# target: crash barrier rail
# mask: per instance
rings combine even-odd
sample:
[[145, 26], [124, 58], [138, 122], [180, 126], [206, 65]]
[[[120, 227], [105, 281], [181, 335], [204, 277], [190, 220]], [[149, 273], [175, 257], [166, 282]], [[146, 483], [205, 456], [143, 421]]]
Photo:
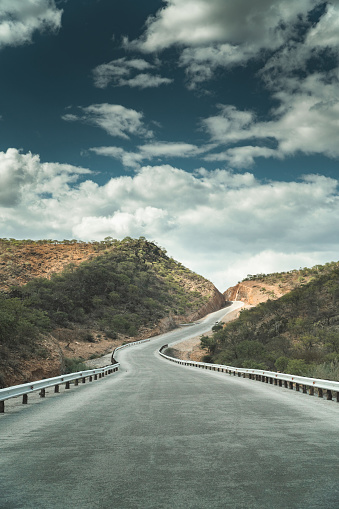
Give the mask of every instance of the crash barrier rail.
[[111, 360], [111, 361], [113, 365], [114, 361], [116, 362], [114, 358], [115, 353], [120, 350], [125, 348], [147, 342], [148, 342], [151, 340], [148, 338], [145, 339], [129, 343], [124, 344], [115, 348], [112, 353]]
[[28, 400], [28, 395], [33, 392], [40, 390], [39, 397], [45, 397], [47, 388], [54, 387], [54, 393], [59, 393], [59, 386], [65, 382], [65, 389], [70, 389], [70, 383], [73, 382], [77, 386], [80, 379], [84, 384], [87, 378], [91, 382], [112, 373], [116, 372], [121, 365], [118, 363], [115, 364], [104, 367], [72, 373], [23, 384], [9, 387], [8, 388], [0, 389], [0, 413], [4, 413], [5, 404], [4, 402], [9, 399], [14, 397], [23, 396], [22, 404], [27, 404]]
[[226, 373], [235, 376], [241, 377], [263, 382], [298, 391], [302, 390], [302, 392], [313, 396], [316, 392], [321, 399], [325, 394], [328, 401], [334, 399], [339, 403], [339, 382], [321, 379], [310, 378], [294, 375], [276, 372], [265, 371], [256, 369], [248, 369], [229, 366], [178, 359], [162, 353], [169, 345], [163, 345], [159, 351], [160, 355], [170, 361], [186, 366], [196, 367]]

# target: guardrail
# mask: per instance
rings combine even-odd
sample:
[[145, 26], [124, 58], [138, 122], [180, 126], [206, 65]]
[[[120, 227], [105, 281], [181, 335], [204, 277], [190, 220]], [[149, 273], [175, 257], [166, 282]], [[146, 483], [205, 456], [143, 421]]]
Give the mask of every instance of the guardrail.
[[159, 351], [160, 355], [170, 361], [183, 365], [227, 373], [231, 375], [246, 378], [287, 388], [298, 391], [302, 390], [302, 392], [313, 396], [317, 392], [318, 397], [323, 397], [325, 392], [327, 400], [335, 399], [339, 403], [339, 382], [327, 380], [311, 378], [288, 374], [261, 370], [240, 368], [230, 366], [206, 363], [201, 362], [184, 360], [171, 357], [162, 352], [169, 346], [164, 344]]
[[59, 394], [59, 387], [65, 382], [65, 389], [70, 389], [70, 383], [73, 382], [77, 386], [80, 379], [84, 384], [87, 378], [91, 382], [112, 373], [117, 371], [121, 364], [117, 363], [116, 364], [94, 369], [77, 372], [37, 381], [14, 386], [2, 389], [0, 389], [0, 413], [4, 413], [5, 406], [4, 402], [9, 399], [14, 397], [23, 396], [22, 404], [27, 404], [28, 400], [28, 395], [39, 390], [40, 390], [39, 397], [45, 397], [47, 388], [54, 387], [54, 392]]
[[147, 342], [148, 342], [151, 340], [148, 338], [145, 339], [129, 343], [124, 344], [115, 348], [112, 353], [111, 359], [112, 365], [114, 361], [115, 361], [114, 356], [116, 352], [127, 347], [133, 346], [136, 345]]

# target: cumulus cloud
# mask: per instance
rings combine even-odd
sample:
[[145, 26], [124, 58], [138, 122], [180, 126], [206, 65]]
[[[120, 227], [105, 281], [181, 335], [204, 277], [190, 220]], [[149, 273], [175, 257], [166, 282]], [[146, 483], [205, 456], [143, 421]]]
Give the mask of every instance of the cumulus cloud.
[[[124, 44], [126, 48], [149, 53], [161, 51], [172, 46], [177, 46], [183, 49], [179, 64], [187, 69], [188, 87], [194, 89], [202, 82], [212, 77], [216, 68], [220, 66], [227, 67], [243, 63], [265, 51], [273, 52], [283, 47], [290, 40], [295, 39], [300, 25], [311, 26], [308, 15], [314, 6], [324, 2], [313, 0], [262, 0], [254, 2], [250, 0], [240, 0], [236, 2], [226, 2], [222, 0], [166, 0], [166, 5], [147, 20], [145, 32], [137, 40], [129, 41], [126, 37]], [[334, 35], [335, 33], [335, 23], [329, 22]]]
[[255, 157], [273, 157], [282, 158], [293, 155], [300, 151], [306, 154], [321, 154], [334, 158], [339, 157], [339, 147], [337, 142], [339, 134], [338, 116], [339, 112], [339, 80], [337, 74], [333, 72], [326, 75], [319, 73], [314, 73], [303, 80], [288, 77], [284, 79], [284, 86], [272, 95], [280, 104], [271, 111], [271, 121], [258, 121], [253, 111], [241, 111], [230, 105], [219, 105], [219, 114], [202, 120], [202, 124], [212, 140], [220, 145], [226, 145], [230, 146], [238, 143], [247, 143], [242, 147], [233, 147], [221, 152], [207, 155], [206, 160], [225, 160], [234, 162], [236, 167], [240, 167], [243, 159], [246, 168], [252, 164]]
[[143, 120], [143, 113], [135, 110], [126, 108], [120, 105], [103, 103], [104, 104], [94, 104], [87, 107], [79, 107], [80, 113], [78, 114], [68, 113], [62, 116], [63, 120], [70, 122], [79, 121], [99, 127], [105, 130], [109, 135], [125, 139], [129, 139], [130, 135], [149, 138], [153, 135], [152, 131], [147, 129], [144, 125]]
[[[88, 170], [55, 163], [41, 163], [38, 156], [21, 153], [15, 149], [10, 149], [5, 153], [0, 153], [0, 190], [0, 223], [3, 236], [25, 238], [80, 238], [84, 240], [101, 239], [108, 235], [118, 238], [143, 235], [165, 247], [172, 256], [213, 281], [223, 290], [248, 273], [265, 272], [296, 267], [328, 261], [337, 257], [338, 248], [337, 229], [339, 218], [339, 200], [336, 180], [317, 175], [307, 175], [299, 182], [260, 182], [250, 173], [236, 173], [220, 169], [210, 172], [202, 168], [192, 174], [169, 165], [143, 166], [135, 174], [111, 179], [102, 186], [92, 181]], [[89, 180], [79, 182], [79, 176], [87, 175]]]
[[2, 0], [0, 6], [0, 49], [6, 46], [15, 46], [32, 42], [32, 37], [35, 31], [41, 31], [50, 30], [55, 31], [61, 27], [61, 22], [62, 10], [56, 7], [54, 0], [25, 0], [25, 3], [21, 0]]
[[113, 146], [107, 147], [94, 147], [89, 150], [98, 155], [112, 157], [121, 161], [124, 166], [131, 167], [139, 166], [142, 161], [160, 158], [162, 159], [174, 157], [180, 157], [184, 158], [198, 155], [206, 151], [206, 147], [199, 148], [195, 145], [182, 142], [156, 142], [138, 146], [138, 152], [130, 152], [125, 150], [120, 147]]
[[222, 0], [166, 0], [166, 6], [158, 11], [156, 15], [148, 19], [146, 31], [139, 39], [126, 43], [143, 51], [150, 52], [162, 50], [173, 45], [193, 46], [204, 46], [217, 43], [227, 43], [235, 45], [251, 45], [258, 50], [262, 48], [277, 48], [286, 38], [286, 34], [292, 30], [291, 22], [301, 16], [305, 16], [309, 10], [314, 4], [314, 0], [296, 0], [292, 3], [288, 0], [261, 0], [254, 2], [250, 0], [240, 0], [236, 2], [226, 2]]
[[23, 154], [16, 149], [11, 148], [4, 152], [0, 152], [0, 207], [13, 207], [25, 200], [25, 194], [32, 192], [38, 195], [42, 195], [46, 193], [51, 196], [55, 195], [59, 196], [69, 191], [72, 184], [76, 182], [80, 175], [87, 174], [91, 174], [90, 170], [65, 164], [53, 163], [41, 163], [38, 155], [32, 155], [31, 153]]
[[152, 74], [149, 72], [141, 72], [144, 71], [149, 71], [155, 69], [156, 66], [142, 59], [128, 59], [124, 57], [119, 59], [113, 60], [106, 64], [102, 64], [96, 67], [93, 71], [94, 83], [97, 88], [105, 88], [111, 83], [115, 86], [128, 86], [134, 88], [146, 88], [157, 87], [166, 84], [170, 84], [173, 80], [171, 79]]

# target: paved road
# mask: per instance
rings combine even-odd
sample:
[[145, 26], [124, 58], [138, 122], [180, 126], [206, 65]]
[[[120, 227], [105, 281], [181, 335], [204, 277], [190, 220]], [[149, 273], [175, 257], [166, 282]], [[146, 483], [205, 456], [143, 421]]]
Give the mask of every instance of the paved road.
[[170, 363], [157, 355], [156, 350], [165, 342], [178, 341], [178, 334], [195, 335], [218, 319], [218, 314], [207, 323], [177, 331], [146, 343], [120, 351], [118, 355], [123, 369], [97, 382], [82, 384], [56, 396], [51, 391], [44, 400], [30, 400], [29, 405], [7, 404], [6, 413], [0, 416], [0, 507], [8, 509], [35, 508], [78, 509], [198, 509], [202, 508], [263, 509], [339, 509], [338, 475], [339, 471], [339, 404], [277, 387], [220, 373], [199, 370]]

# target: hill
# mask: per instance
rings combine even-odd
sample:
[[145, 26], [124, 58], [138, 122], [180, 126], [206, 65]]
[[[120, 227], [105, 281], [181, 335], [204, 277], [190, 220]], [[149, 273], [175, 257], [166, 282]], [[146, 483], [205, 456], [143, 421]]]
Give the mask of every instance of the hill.
[[262, 293], [263, 284], [269, 287], [268, 283], [275, 284], [281, 289], [296, 286], [280, 298], [269, 299], [249, 309], [242, 310], [238, 319], [224, 327], [219, 327], [212, 338], [202, 337], [202, 345], [208, 352], [207, 359], [214, 362], [241, 367], [283, 371], [294, 374], [339, 380], [339, 262], [333, 262], [326, 265], [289, 273], [260, 276], [244, 282], [244, 286], [254, 282]]
[[321, 274], [325, 274], [329, 272], [338, 265], [337, 262], [331, 262], [324, 265], [317, 265], [311, 268], [306, 267], [285, 272], [278, 273], [249, 275], [243, 280], [236, 285], [227, 289], [224, 293], [225, 299], [231, 301], [238, 300], [250, 305], [256, 305], [269, 300], [275, 300], [279, 298], [294, 289], [300, 287], [316, 278]]
[[126, 238], [122, 242], [108, 238], [102, 243], [77, 243], [73, 241], [58, 243], [51, 241], [18, 241], [2, 239], [2, 245], [0, 272], [2, 292], [0, 296], [0, 385], [4, 386], [58, 374], [68, 370], [74, 371], [77, 367], [75, 360], [81, 356], [83, 360], [102, 354], [125, 341], [130, 341], [149, 336], [174, 327], [182, 321], [194, 320], [209, 312], [219, 309], [225, 304], [224, 298], [210, 282], [186, 268], [168, 256], [164, 250], [143, 238], [137, 239]]

